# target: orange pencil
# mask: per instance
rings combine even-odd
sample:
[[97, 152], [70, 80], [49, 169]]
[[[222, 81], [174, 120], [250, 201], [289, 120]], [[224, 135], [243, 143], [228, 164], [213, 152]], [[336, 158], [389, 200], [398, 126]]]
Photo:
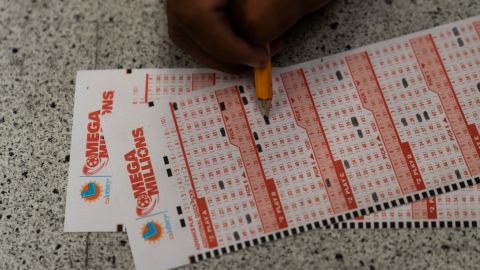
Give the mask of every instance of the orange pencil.
[[269, 58], [267, 65], [261, 69], [255, 69], [254, 74], [255, 80], [256, 96], [259, 101], [262, 114], [266, 117], [268, 117], [272, 106], [273, 91], [272, 88], [272, 70], [270, 56], [270, 48], [268, 44], [266, 46], [268, 52]]

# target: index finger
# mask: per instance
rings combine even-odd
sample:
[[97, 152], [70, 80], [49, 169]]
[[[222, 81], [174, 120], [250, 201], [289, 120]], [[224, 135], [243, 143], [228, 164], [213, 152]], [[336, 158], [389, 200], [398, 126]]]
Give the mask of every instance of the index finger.
[[215, 12], [213, 16], [207, 16], [206, 18], [202, 18], [202, 23], [198, 23], [194, 25], [187, 26], [185, 30], [194, 41], [208, 53], [216, 58], [228, 63], [243, 64], [256, 68], [260, 68], [264, 66], [268, 60], [268, 54], [264, 46], [255, 45], [251, 44], [234, 32], [233, 27], [224, 12], [220, 10]]

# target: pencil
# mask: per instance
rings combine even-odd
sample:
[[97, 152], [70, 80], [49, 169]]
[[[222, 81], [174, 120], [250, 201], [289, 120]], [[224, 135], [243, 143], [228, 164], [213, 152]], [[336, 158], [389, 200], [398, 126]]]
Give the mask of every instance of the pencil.
[[256, 68], [254, 72], [256, 93], [257, 98], [260, 104], [260, 109], [264, 117], [268, 117], [272, 106], [273, 91], [272, 88], [272, 70], [270, 56], [270, 48], [268, 44], [266, 46], [269, 56], [267, 65], [263, 68], [259, 69]]

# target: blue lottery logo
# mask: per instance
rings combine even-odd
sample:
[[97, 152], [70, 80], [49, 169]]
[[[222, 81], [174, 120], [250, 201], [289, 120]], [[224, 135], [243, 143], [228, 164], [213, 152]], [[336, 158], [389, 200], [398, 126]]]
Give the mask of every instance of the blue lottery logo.
[[142, 235], [145, 241], [153, 242], [160, 239], [163, 236], [164, 232], [162, 225], [156, 222], [152, 221], [146, 223], [143, 228], [142, 231]]
[[81, 190], [81, 195], [82, 199], [83, 199], [90, 202], [95, 201], [100, 197], [101, 191], [101, 186], [98, 184], [92, 181], [93, 182], [89, 182], [84, 185]]

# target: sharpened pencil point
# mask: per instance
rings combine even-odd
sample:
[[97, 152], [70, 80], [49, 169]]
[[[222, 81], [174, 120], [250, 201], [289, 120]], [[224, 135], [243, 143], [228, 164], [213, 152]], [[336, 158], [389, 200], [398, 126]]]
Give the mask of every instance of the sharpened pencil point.
[[260, 109], [263, 116], [268, 118], [269, 116], [270, 111], [272, 107], [272, 100], [270, 99], [264, 99], [266, 100], [260, 99]]

